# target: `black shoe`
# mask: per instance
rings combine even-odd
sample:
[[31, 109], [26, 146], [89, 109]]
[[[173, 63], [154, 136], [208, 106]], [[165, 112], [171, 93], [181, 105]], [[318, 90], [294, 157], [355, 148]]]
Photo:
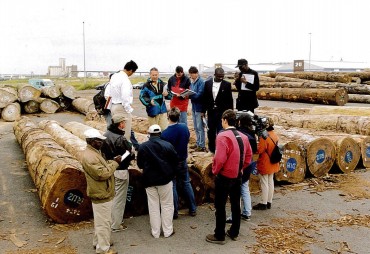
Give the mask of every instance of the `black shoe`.
[[206, 237], [206, 241], [211, 243], [220, 244], [222, 245], [226, 243], [226, 242], [227, 241], [218, 239], [213, 235], [215, 234], [208, 234]]
[[241, 214], [241, 219], [245, 221], [250, 221], [250, 216], [245, 215]]
[[267, 209], [271, 209], [271, 205], [273, 205], [269, 202], [267, 202]]
[[238, 236], [233, 236], [230, 234], [230, 230], [231, 229], [227, 230], [226, 235], [230, 237], [233, 241], [237, 241], [238, 240]]
[[195, 211], [191, 212], [189, 212], [189, 214], [190, 216], [195, 217], [197, 214], [197, 212]]
[[174, 220], [178, 219], [178, 214], [174, 214], [173, 217]]
[[256, 210], [267, 210], [267, 205], [265, 204], [260, 203], [258, 204], [253, 206], [253, 209]]
[[231, 224], [232, 224], [232, 219], [230, 218], [229, 217], [226, 221], [226, 223]]

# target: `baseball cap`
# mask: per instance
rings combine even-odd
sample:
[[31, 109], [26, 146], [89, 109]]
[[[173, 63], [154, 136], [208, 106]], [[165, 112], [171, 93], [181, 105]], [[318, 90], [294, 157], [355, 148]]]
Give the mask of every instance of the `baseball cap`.
[[152, 134], [157, 133], [161, 133], [161, 127], [159, 125], [155, 124], [153, 125], [151, 125], [148, 130], [148, 133]]
[[119, 123], [126, 120], [126, 117], [122, 114], [116, 114], [112, 117], [113, 123]]
[[248, 61], [245, 59], [239, 59], [236, 67], [239, 67], [245, 64], [248, 64]]
[[102, 140], [106, 139], [106, 137], [100, 134], [100, 132], [96, 129], [91, 128], [91, 129], [86, 130], [84, 133], [85, 137], [88, 138], [95, 138], [102, 139]]

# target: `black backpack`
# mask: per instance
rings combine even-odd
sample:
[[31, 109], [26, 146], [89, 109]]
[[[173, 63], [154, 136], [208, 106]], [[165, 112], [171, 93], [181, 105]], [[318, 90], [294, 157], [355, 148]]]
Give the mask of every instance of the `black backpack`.
[[[273, 139], [270, 136], [269, 138], [271, 139], [275, 146], [271, 154], [272, 155], [268, 155], [270, 158], [270, 162], [273, 164], [279, 163], [281, 161], [282, 157], [282, 152], [280, 148], [277, 143], [275, 143]], [[267, 151], [266, 153], [268, 154]]]
[[93, 96], [93, 100], [96, 111], [101, 115], [105, 115], [109, 113], [109, 109], [104, 109], [106, 104], [106, 99], [104, 96], [105, 90], [107, 86], [110, 83], [105, 83], [104, 86], [100, 86], [96, 88], [99, 90], [100, 90], [97, 94]]

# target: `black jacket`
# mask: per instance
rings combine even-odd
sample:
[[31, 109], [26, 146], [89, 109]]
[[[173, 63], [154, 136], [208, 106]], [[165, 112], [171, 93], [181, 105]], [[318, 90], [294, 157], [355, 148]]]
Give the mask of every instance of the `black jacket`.
[[139, 168], [143, 169], [143, 174], [142, 176], [144, 187], [160, 186], [168, 183], [174, 179], [175, 172], [178, 162], [177, 154], [173, 146], [168, 142], [162, 139], [158, 136], [152, 136], [149, 140], [141, 144], [138, 151], [137, 158], [137, 164]]
[[104, 156], [106, 160], [113, 160], [114, 156], [123, 155], [127, 150], [130, 154], [130, 155], [120, 163], [118, 168], [116, 169], [119, 170], [127, 169], [130, 163], [134, 158], [134, 154], [131, 154], [132, 144], [125, 139], [124, 135], [124, 131], [120, 130], [117, 128], [115, 128], [115, 125], [111, 124], [108, 128], [107, 132], [103, 136], [107, 137], [104, 141], [102, 146], [101, 151]]
[[[259, 106], [256, 93], [259, 89], [260, 84], [259, 79], [258, 73], [255, 71], [249, 68], [246, 72], [243, 72], [239, 73], [239, 78], [235, 80], [235, 85], [238, 91], [238, 97], [236, 101], [236, 106], [237, 110], [241, 111], [242, 110], [249, 110], [253, 112], [255, 108]], [[245, 86], [245, 87], [250, 90], [243, 90], [241, 86], [242, 86], [240, 79], [243, 74], [249, 74], [254, 76], [254, 80], [253, 84], [248, 82]]]
[[233, 100], [231, 88], [231, 84], [228, 82], [224, 80], [221, 82], [219, 90], [215, 100], [213, 98], [212, 88], [213, 86], [213, 78], [206, 81], [205, 84], [203, 98], [203, 107], [202, 111], [203, 113], [208, 112], [215, 110], [216, 110], [222, 114], [225, 110], [229, 109], [233, 109]]

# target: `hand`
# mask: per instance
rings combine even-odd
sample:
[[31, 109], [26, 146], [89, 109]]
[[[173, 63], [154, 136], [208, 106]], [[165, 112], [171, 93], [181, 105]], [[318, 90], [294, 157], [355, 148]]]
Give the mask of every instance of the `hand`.
[[151, 105], [153, 105], [154, 107], [155, 103], [153, 98], [151, 101]]
[[201, 117], [204, 118], [205, 117], [205, 113], [201, 113]]
[[164, 90], [162, 94], [164, 96], [168, 96], [168, 91], [166, 90]]
[[122, 158], [121, 155], [119, 155], [115, 157], [114, 156], [114, 160], [118, 163], [120, 163]]
[[234, 75], [234, 79], [239, 79], [239, 73], [241, 72], [236, 72]]
[[245, 77], [243, 76], [241, 76], [240, 81], [243, 83], [247, 83], [247, 81]]

